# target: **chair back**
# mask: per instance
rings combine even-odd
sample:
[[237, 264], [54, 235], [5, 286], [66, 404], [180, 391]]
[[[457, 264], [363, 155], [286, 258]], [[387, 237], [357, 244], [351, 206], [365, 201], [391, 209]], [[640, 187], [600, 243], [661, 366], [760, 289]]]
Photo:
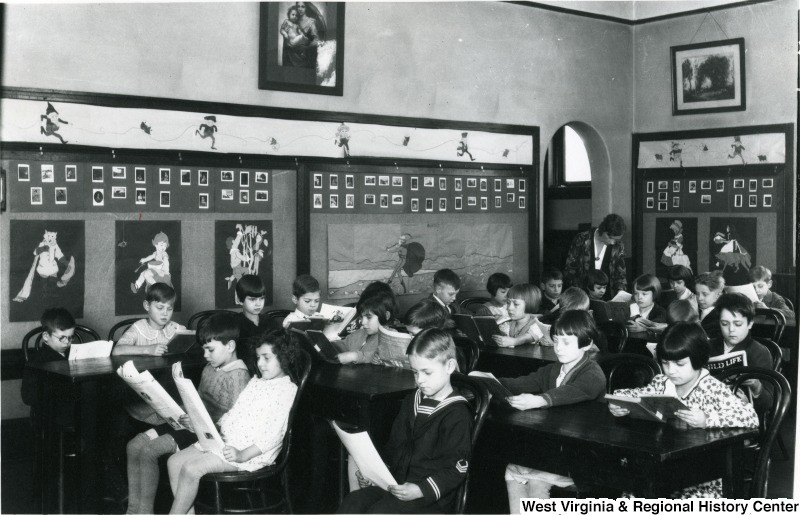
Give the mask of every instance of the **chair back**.
[[[115, 344], [119, 339], [129, 327], [139, 320], [145, 319], [147, 317], [138, 317], [136, 318], [131, 318], [123, 320], [115, 324], [109, 331], [107, 339], [113, 341]], [[117, 333], [119, 333], [119, 337], [117, 337]]]
[[272, 318], [278, 322], [278, 325], [282, 325], [283, 321], [292, 311], [284, 309], [275, 309], [277, 310], [272, 310], [262, 313], [262, 316], [264, 316]]
[[213, 315], [219, 313], [225, 313], [236, 314], [236, 312], [230, 310], [220, 309], [215, 309], [213, 310], [207, 310], [198, 312], [192, 315], [189, 319], [187, 323], [187, 329], [193, 329], [199, 331], [201, 324], [205, 322], [209, 318]]
[[480, 355], [480, 349], [478, 343], [468, 337], [460, 336], [455, 336], [453, 339], [456, 346], [457, 358], [459, 369], [463, 374], [467, 374], [475, 369]]
[[783, 352], [779, 345], [775, 342], [769, 339], [763, 338], [753, 337], [754, 340], [760, 343], [766, 347], [770, 352], [772, 359], [772, 369], [777, 372], [780, 372], [782, 367]]
[[780, 311], [770, 308], [756, 308], [754, 322], [751, 332], [754, 337], [767, 338], [775, 342], [780, 342], [786, 323], [785, 316]]
[[599, 346], [601, 349], [611, 353], [620, 353], [624, 352], [628, 337], [628, 330], [625, 325], [613, 320], [598, 321], [596, 324], [598, 329], [606, 339], [606, 350]]
[[304, 349], [299, 349], [298, 377], [298, 381], [296, 394], [288, 416], [287, 425], [287, 429], [283, 439], [281, 451], [279, 453], [273, 466], [279, 470], [284, 469], [288, 464], [291, 449], [293, 424], [303, 392], [305, 388], [311, 370], [312, 360], [308, 353]]
[[658, 299], [657, 303], [662, 307], [666, 309], [672, 302], [678, 299], [678, 295], [676, 293], [673, 289], [665, 289], [667, 290], [662, 290], [661, 294]]
[[469, 297], [460, 301], [459, 306], [461, 309], [462, 313], [471, 314], [477, 314], [479, 309], [487, 302], [491, 299], [488, 297]]
[[785, 296], [783, 296], [783, 298], [787, 307], [788, 307], [790, 311], [794, 312], [795, 310], [793, 302], [787, 297]]
[[763, 418], [760, 429], [759, 446], [756, 462], [750, 487], [749, 498], [767, 498], [771, 448], [779, 434], [780, 427], [786, 414], [791, 398], [791, 388], [785, 377], [778, 372], [758, 367], [747, 367], [736, 368], [723, 372], [718, 379], [732, 386], [733, 391], [748, 388], [741, 383], [748, 380], [755, 379], [771, 385], [773, 390], [773, 403], [768, 412], [758, 415]]
[[602, 353], [597, 356], [596, 360], [605, 374], [607, 382], [607, 393], [612, 393], [619, 388], [637, 388], [649, 384], [653, 377], [661, 372], [659, 365], [653, 358], [638, 354], [624, 353], [613, 354], [609, 353]]
[[[22, 348], [24, 359], [26, 363], [38, 352], [42, 344], [42, 335], [44, 331], [44, 327], [40, 326], [31, 330], [23, 337], [22, 344]], [[75, 338], [78, 343], [82, 343], [100, 340], [101, 339], [97, 332], [86, 326], [76, 324], [74, 334]]]
[[[451, 384], [455, 388], [466, 398], [469, 403], [473, 413], [473, 425], [471, 433], [471, 447], [473, 451], [475, 447], [486, 416], [490, 400], [490, 396], [487, 387], [482, 383], [472, 378], [460, 373], [453, 373], [451, 376]], [[458, 487], [454, 510], [455, 513], [464, 513], [468, 492], [470, 476], [471, 466], [470, 466], [461, 485]]]

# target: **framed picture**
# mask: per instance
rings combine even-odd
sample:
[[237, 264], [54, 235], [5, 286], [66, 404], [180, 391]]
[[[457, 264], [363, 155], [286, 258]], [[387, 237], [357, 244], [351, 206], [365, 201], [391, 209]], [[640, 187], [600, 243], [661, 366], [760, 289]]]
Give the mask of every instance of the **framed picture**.
[[773, 186], [773, 179], [771, 178], [765, 178], [763, 179], [762, 180], [762, 188], [772, 188]]
[[447, 188], [447, 182], [446, 178], [442, 177], [440, 177], [439, 180], [439, 190], [445, 191]]
[[[222, 170], [221, 173], [221, 181], [224, 182], [233, 182], [234, 178], [234, 172], [231, 170]], [[316, 180], [316, 176], [315, 174], [315, 178]]]
[[696, 181], [689, 181], [689, 193], [696, 193], [697, 188], [697, 184]]
[[70, 182], [77, 182], [77, 165], [65, 165], [65, 181]]
[[393, 205], [400, 205], [404, 204], [403, 195], [401, 195], [395, 194], [394, 196], [393, 194], [391, 199]]
[[126, 179], [126, 167], [122, 166], [112, 166], [112, 179]]
[[239, 177], [240, 179], [239, 184], [240, 182], [240, 187], [249, 187], [250, 181], [250, 173], [247, 171], [240, 171], [240, 175]]
[[239, 203], [242, 204], [249, 204], [250, 200], [249, 190], [240, 190], [239, 193]]
[[322, 207], [322, 194], [313, 194], [313, 208], [318, 209]]
[[[365, 186], [375, 186], [376, 184], [376, 177], [374, 176], [365, 176], [364, 178], [364, 182]], [[316, 176], [315, 178], [315, 188], [316, 186]]]
[[431, 198], [426, 198], [425, 201], [425, 211], [428, 212], [432, 212], [433, 210], [433, 199]]
[[733, 183], [733, 187], [736, 189], [739, 189], [744, 188], [744, 179], [734, 179]]
[[41, 183], [51, 183], [55, 182], [55, 176], [54, 165], [50, 164], [42, 164], [41, 167]]
[[267, 172], [261, 171], [257, 171], [259, 172], [255, 172], [255, 182], [258, 183], [267, 183], [268, 181], [268, 176]]
[[402, 187], [403, 183], [403, 180], [402, 176], [392, 176], [391, 181], [392, 186], [395, 187]]
[[511, 203], [515, 202], [515, 194], [513, 193], [507, 193], [507, 202], [511, 202]]
[[390, 177], [388, 176], [379, 176], [378, 179], [378, 185], [381, 186], [389, 186], [390, 184]]
[[345, 7], [345, 2], [263, 2], [260, 7], [258, 88], [261, 89], [343, 96]]
[[92, 198], [93, 206], [104, 206], [104, 200], [105, 194], [103, 188], [94, 188], [92, 194]]
[[92, 182], [103, 182], [104, 170], [102, 166], [93, 166], [92, 169]]
[[743, 202], [742, 204], [743, 195], [739, 194], [738, 194], [734, 196], [734, 207], [738, 208], [742, 208]]
[[[763, 199], [762, 203], [763, 207], [772, 207], [772, 195], [770, 194], [765, 194], [764, 196], [763, 194]], [[58, 203], [58, 202], [59, 201], [55, 202]]]
[[741, 111], [746, 109], [744, 54], [745, 50], [744, 38], [731, 39], [671, 47], [672, 69], [673, 115], [697, 114], [714, 112]]
[[256, 190], [255, 193], [255, 201], [258, 202], [265, 202], [269, 201], [269, 191], [267, 190]]
[[701, 195], [701, 204], [711, 204], [711, 195]]
[[345, 203], [345, 207], [349, 209], [355, 208], [354, 207], [354, 194], [346, 194], [345, 197], [346, 202]]
[[354, 189], [354, 176], [352, 175], [346, 175], [345, 178], [345, 185], [346, 189]]
[[333, 194], [329, 195], [329, 207], [333, 209], [339, 208], [339, 204], [338, 200], [339, 200], [338, 194]]
[[338, 188], [338, 175], [334, 174], [333, 174], [329, 176], [329, 188], [333, 190]]
[[446, 211], [447, 209], [447, 199], [445, 198], [440, 198], [439, 201], [439, 211], [442, 212]]
[[758, 196], [756, 195], [749, 195], [749, 201], [748, 206], [751, 207], [758, 207]]
[[209, 207], [209, 194], [207, 193], [200, 193], [199, 196], [199, 200], [198, 205], [199, 209], [208, 209]]
[[414, 212], [418, 212], [419, 210], [419, 199], [415, 198], [412, 198], [411, 201], [411, 211]]
[[419, 186], [419, 184], [418, 177], [411, 177], [410, 182], [411, 187], [410, 185], [412, 191], [417, 191]]
[[234, 190], [232, 189], [222, 189], [221, 192], [221, 200], [233, 200], [234, 196]]
[[500, 196], [495, 196], [494, 199], [494, 207], [497, 208], [502, 208], [502, 197]]
[[716, 180], [716, 191], [718, 192], [722, 192], [724, 191], [725, 181], [723, 180]]
[[209, 182], [209, 174], [208, 170], [198, 170], [198, 185], [203, 186], [208, 186]]
[[389, 205], [388, 194], [381, 194], [379, 197], [379, 204], [381, 208], [388, 208]]
[[171, 178], [171, 169], [169, 168], [160, 168], [159, 171], [159, 184], [170, 184]]
[[367, 205], [374, 205], [375, 203], [375, 195], [373, 194], [365, 194], [364, 199], [364, 204]]
[[455, 178], [454, 181], [454, 191], [462, 191], [462, 179], [460, 178]]
[[142, 205], [146, 204], [146, 199], [147, 195], [146, 190], [145, 188], [136, 188], [135, 191], [135, 204], [138, 205]]
[[169, 208], [171, 204], [171, 195], [169, 191], [161, 191], [160, 194], [160, 207], [165, 208]]
[[494, 181], [494, 190], [497, 191], [501, 190], [502, 188], [502, 179], [496, 178]]
[[[180, 172], [180, 184], [183, 185], [191, 185], [191, 170], [187, 169], [181, 169]], [[112, 196], [113, 198], [113, 193]]]
[[468, 178], [467, 181], [467, 187], [470, 188], [476, 188], [477, 186], [477, 179], [473, 178]]
[[488, 191], [488, 183], [487, 179], [480, 179], [480, 191]]
[[427, 176], [423, 178], [423, 186], [426, 187], [434, 187], [434, 178], [432, 177], [427, 177]]
[[524, 209], [526, 206], [526, 197], [524, 196], [519, 196], [518, 199], [518, 205], [520, 209]]
[[454, 202], [454, 206], [455, 210], [462, 210], [463, 205], [463, 201], [462, 197], [458, 196], [460, 197], [455, 197]]
[[30, 201], [31, 205], [42, 205], [42, 187], [31, 187], [30, 192]]
[[655, 204], [655, 199], [652, 197], [647, 197], [646, 202], [646, 208], [650, 209], [654, 208]]
[[648, 181], [646, 184], [646, 191], [648, 194], [652, 194], [654, 191], [654, 185], [653, 181]]
[[134, 182], [137, 184], [142, 184], [146, 183], [146, 168], [142, 167], [135, 167], [134, 172]]
[[672, 186], [672, 190], [675, 194], [676, 193], [680, 192], [680, 181], [673, 181]]
[[127, 188], [124, 186], [112, 186], [112, 190], [111, 195], [112, 199], [126, 199]]
[[[67, 204], [67, 187], [55, 187], [55, 204], [59, 204], [63, 205]], [[765, 199], [766, 197], [769, 195], [765, 195]]]
[[30, 181], [30, 169], [29, 165], [25, 164], [18, 164], [18, 181], [25, 182]]

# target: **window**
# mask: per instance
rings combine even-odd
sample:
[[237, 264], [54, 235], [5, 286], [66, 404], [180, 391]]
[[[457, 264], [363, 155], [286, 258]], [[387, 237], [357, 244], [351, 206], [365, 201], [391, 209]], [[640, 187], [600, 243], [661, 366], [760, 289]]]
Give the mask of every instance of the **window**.
[[564, 125], [555, 134], [549, 145], [545, 160], [545, 172], [548, 184], [548, 195], [568, 196], [572, 198], [591, 198], [591, 165], [586, 147], [583, 139], [578, 132], [568, 125]]

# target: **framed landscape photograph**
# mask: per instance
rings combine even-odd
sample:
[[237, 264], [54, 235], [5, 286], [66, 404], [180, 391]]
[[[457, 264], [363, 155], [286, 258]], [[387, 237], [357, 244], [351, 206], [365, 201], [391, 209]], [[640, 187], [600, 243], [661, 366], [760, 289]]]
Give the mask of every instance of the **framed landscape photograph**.
[[736, 111], [746, 110], [745, 63], [744, 38], [732, 39], [671, 47], [673, 106], [673, 115], [695, 114], [715, 112]]
[[259, 54], [259, 89], [343, 96], [345, 2], [262, 2], [260, 7]]

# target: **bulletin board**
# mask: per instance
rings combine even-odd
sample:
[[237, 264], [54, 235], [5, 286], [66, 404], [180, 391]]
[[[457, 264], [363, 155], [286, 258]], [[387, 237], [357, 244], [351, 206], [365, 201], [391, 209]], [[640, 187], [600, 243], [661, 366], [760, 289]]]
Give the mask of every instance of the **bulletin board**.
[[792, 163], [794, 135], [792, 124], [633, 135], [634, 156], [633, 188], [638, 247], [634, 257], [637, 273], [654, 273], [665, 282], [668, 267], [677, 263], [689, 267], [695, 275], [709, 270], [721, 270], [728, 284], [746, 283], [749, 268], [760, 264], [776, 272], [787, 272], [792, 267], [791, 246], [793, 237], [791, 215], [794, 170]]

